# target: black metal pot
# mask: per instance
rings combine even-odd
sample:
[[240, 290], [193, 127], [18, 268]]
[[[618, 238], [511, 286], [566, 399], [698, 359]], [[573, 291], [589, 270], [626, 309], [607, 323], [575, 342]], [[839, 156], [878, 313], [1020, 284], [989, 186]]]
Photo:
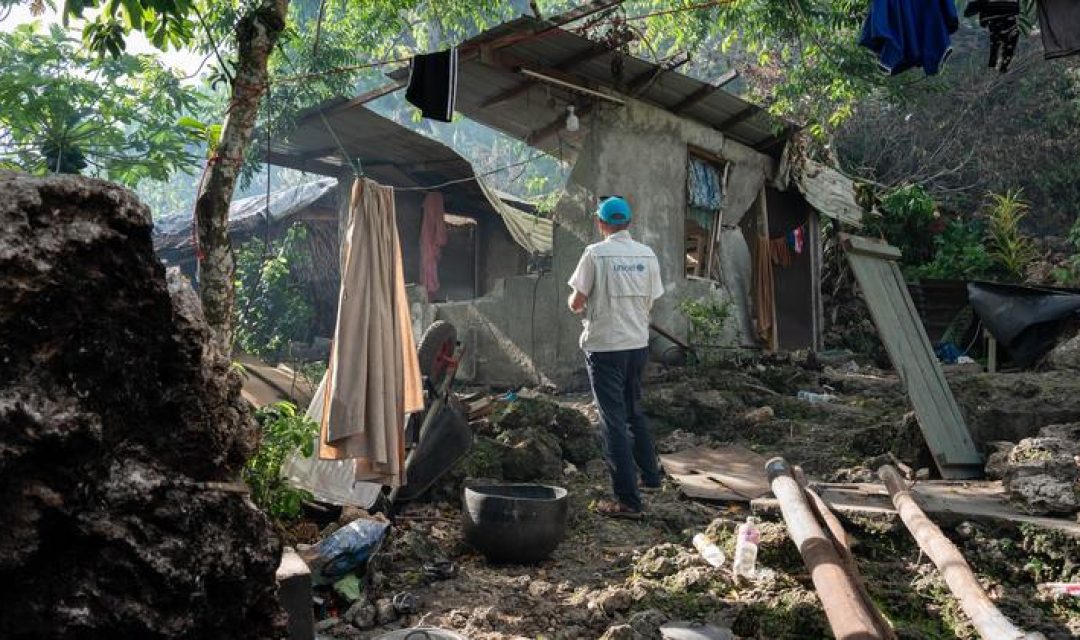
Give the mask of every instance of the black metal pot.
[[533, 484], [507, 484], [471, 486], [464, 489], [464, 530], [466, 542], [479, 551], [492, 563], [534, 563], [547, 558], [558, 546], [564, 537], [568, 509], [566, 488]]

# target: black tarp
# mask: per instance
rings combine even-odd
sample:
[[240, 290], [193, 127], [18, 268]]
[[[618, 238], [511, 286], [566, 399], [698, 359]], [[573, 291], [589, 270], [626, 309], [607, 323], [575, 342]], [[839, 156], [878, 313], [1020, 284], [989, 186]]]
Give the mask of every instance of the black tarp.
[[1080, 311], [1080, 291], [1074, 290], [979, 282], [969, 282], [967, 286], [971, 305], [987, 330], [1007, 351], [1013, 363], [1021, 367], [1029, 366], [1035, 362], [1055, 344], [1063, 321]]

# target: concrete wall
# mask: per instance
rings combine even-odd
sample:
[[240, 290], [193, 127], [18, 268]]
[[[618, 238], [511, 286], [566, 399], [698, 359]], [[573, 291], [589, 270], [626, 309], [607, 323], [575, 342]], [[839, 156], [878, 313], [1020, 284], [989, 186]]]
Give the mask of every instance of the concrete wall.
[[[666, 290], [653, 312], [654, 322], [685, 337], [686, 321], [676, 308], [681, 300], [706, 296], [731, 296], [741, 317], [747, 313], [745, 279], [749, 264], [749, 251], [736, 225], [773, 169], [772, 159], [727, 138], [715, 130], [630, 98], [625, 107], [606, 107], [595, 113], [586, 139], [553, 217], [556, 223], [552, 274], [510, 277], [490, 295], [467, 304], [439, 305], [438, 316], [459, 325], [459, 335], [475, 332], [476, 382], [510, 386], [541, 381], [569, 388], [585, 385], [583, 360], [577, 344], [581, 322], [566, 309], [565, 300], [570, 288], [565, 284], [587, 244], [601, 240], [592, 219], [599, 195], [617, 194], [627, 198], [636, 213], [631, 231], [635, 238], [651, 246], [659, 257]], [[724, 211], [725, 245], [736, 259], [721, 286], [684, 277], [687, 154], [691, 146], [732, 163], [740, 188], [728, 201], [732, 211]]]

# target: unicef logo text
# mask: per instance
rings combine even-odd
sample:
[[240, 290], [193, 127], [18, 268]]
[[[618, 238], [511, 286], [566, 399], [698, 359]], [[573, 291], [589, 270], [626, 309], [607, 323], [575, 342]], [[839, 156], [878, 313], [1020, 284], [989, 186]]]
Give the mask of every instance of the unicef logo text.
[[621, 264], [617, 264], [613, 265], [614, 272], [643, 272], [646, 270], [646, 266], [642, 263], [639, 263], [631, 265]]

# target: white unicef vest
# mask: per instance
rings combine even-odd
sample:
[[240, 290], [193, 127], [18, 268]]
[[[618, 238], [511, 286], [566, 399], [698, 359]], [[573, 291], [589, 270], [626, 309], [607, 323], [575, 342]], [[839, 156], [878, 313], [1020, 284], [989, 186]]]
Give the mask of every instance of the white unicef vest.
[[649, 313], [652, 303], [652, 278], [659, 273], [658, 259], [648, 246], [629, 239], [600, 242], [588, 248], [595, 267], [595, 280], [588, 300], [580, 346], [584, 351], [616, 351], [638, 349], [647, 346], [649, 337]]

